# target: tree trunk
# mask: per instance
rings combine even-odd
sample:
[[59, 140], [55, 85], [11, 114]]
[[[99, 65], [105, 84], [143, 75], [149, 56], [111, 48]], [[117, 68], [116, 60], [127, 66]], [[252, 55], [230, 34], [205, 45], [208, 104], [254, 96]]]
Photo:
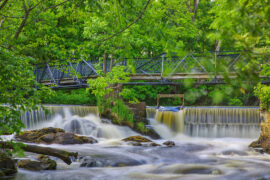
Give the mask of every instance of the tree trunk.
[[110, 73], [112, 70], [114, 61], [112, 57], [111, 59], [110, 64]]
[[103, 64], [104, 62], [103, 67], [104, 75], [106, 75], [107, 71], [107, 55], [108, 54], [104, 53], [104, 60]]
[[26, 12], [25, 16], [20, 25], [14, 37], [14, 40], [18, 39], [19, 35], [22, 31], [25, 25], [30, 13], [30, 10]]
[[192, 21], [196, 20], [195, 19], [196, 12], [199, 2], [199, 0], [194, 0], [193, 12]]
[[[72, 163], [70, 157], [72, 157], [77, 158], [78, 154], [79, 153], [70, 152], [53, 148], [47, 147], [43, 147], [35, 145], [30, 145], [26, 144], [22, 147], [21, 148], [25, 151], [34, 153], [47, 155], [57, 157], [63, 160], [66, 164], [70, 165]], [[0, 141], [0, 148], [13, 149], [13, 147], [10, 143], [6, 142]]]

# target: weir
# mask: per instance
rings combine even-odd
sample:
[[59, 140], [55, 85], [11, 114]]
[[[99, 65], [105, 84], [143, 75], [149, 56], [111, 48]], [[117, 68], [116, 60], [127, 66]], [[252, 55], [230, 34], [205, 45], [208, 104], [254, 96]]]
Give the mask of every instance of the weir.
[[147, 108], [147, 114], [149, 119], [155, 119], [156, 121], [165, 125], [176, 134], [181, 133], [192, 136], [207, 137], [234, 137], [255, 138], [259, 135], [260, 129], [260, 124], [261, 120], [260, 117], [259, 108], [255, 107], [185, 107], [185, 109], [178, 112], [166, 111], [160, 111], [153, 108]]
[[77, 115], [83, 117], [89, 114], [93, 114], [98, 115], [98, 108], [95, 106], [87, 106], [67, 105], [44, 105], [45, 108], [50, 111], [50, 113], [46, 113], [44, 109], [43, 109], [39, 106], [37, 110], [33, 110], [32, 112], [26, 111], [28, 112], [21, 112], [21, 119], [24, 124], [25, 124], [26, 128], [33, 128], [37, 126], [38, 124], [51, 120], [54, 116], [59, 115], [64, 116], [66, 111], [70, 111], [68, 112], [73, 115]]
[[[254, 138], [258, 137], [260, 130], [260, 123], [261, 121], [259, 112], [259, 108], [253, 107], [185, 107], [184, 109], [177, 112], [167, 111], [159, 111], [151, 106], [146, 109], [147, 117], [150, 121], [150, 123], [158, 133], [162, 134], [168, 138], [168, 133], [174, 135], [180, 133], [192, 136], [207, 137], [239, 137]], [[68, 129], [72, 129], [68, 126], [75, 127], [75, 133], [76, 132], [88, 132], [87, 128], [81, 131], [76, 130], [76, 127], [84, 127], [83, 123], [86, 121], [80, 119], [80, 117], [85, 117], [90, 114], [94, 115], [96, 118], [98, 115], [98, 110], [96, 106], [49, 105], [45, 105], [45, 107], [52, 112], [50, 114], [46, 114], [44, 110], [40, 107], [36, 110], [31, 112], [21, 113], [21, 118], [27, 129], [31, 129], [41, 127], [40, 125], [51, 121], [54, 117], [54, 124], [49, 124], [51, 125], [58, 124], [57, 127], [62, 127], [61, 122], [67, 123], [67, 121], [62, 121], [62, 119], [69, 119], [75, 115], [78, 117], [76, 121], [69, 122], [70, 124], [64, 127]], [[57, 122], [55, 116], [61, 116], [61, 121]], [[87, 126], [92, 127], [91, 123], [87, 121]], [[104, 125], [99, 119], [100, 126]]]

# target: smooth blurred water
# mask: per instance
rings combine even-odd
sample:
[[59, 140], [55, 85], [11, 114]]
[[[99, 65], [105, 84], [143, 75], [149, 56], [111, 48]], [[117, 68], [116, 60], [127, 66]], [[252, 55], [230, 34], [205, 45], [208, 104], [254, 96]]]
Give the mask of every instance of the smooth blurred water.
[[[157, 111], [149, 108], [147, 111], [150, 123], [164, 139], [154, 140], [157, 143], [161, 144], [168, 140], [173, 140], [177, 145], [171, 148], [163, 146], [154, 147], [132, 146], [125, 142], [121, 141], [121, 139], [137, 133], [126, 127], [121, 127], [111, 124], [106, 120], [102, 120], [94, 113], [83, 115], [72, 113], [69, 107], [63, 107], [63, 114], [59, 113], [55, 113], [51, 119], [47, 119], [34, 125], [39, 128], [49, 126], [64, 128], [68, 131], [73, 131], [90, 136], [93, 136], [99, 140], [99, 144], [67, 145], [41, 145], [44, 146], [79, 152], [79, 156], [89, 156], [96, 158], [113, 161], [139, 161], [141, 165], [122, 167], [107, 167], [81, 168], [78, 159], [69, 166], [58, 159], [52, 158], [57, 161], [58, 166], [56, 171], [47, 171], [35, 172], [19, 169], [18, 174], [13, 179], [21, 180], [48, 179], [85, 179], [124, 180], [129, 179], [133, 180], [144, 179], [150, 179], [155, 180], [164, 179], [219, 179], [238, 180], [255, 179], [270, 179], [270, 155], [260, 153], [248, 148], [248, 146], [256, 137], [250, 138], [239, 136], [253, 130], [246, 129], [249, 125], [241, 127], [245, 133], [239, 132], [240, 130], [239, 126], [223, 127], [226, 133], [223, 132], [218, 127], [211, 129], [207, 124], [199, 124], [193, 127], [196, 133], [190, 134], [190, 127], [181, 119], [184, 124], [185, 128], [178, 131], [173, 129], [165, 123], [159, 123], [155, 119]], [[220, 137], [227, 133], [231, 136], [233, 132], [237, 132], [232, 137]], [[36, 158], [35, 154], [26, 154], [30, 158]], [[184, 118], [183, 113], [178, 113], [177, 117]], [[173, 124], [167, 119], [162, 119], [166, 122]], [[206, 137], [197, 137], [204, 133]], [[173, 116], [163, 116], [168, 118]], [[208, 126], [203, 128], [202, 125]], [[235, 130], [230, 128], [235, 127]], [[253, 122], [248, 120], [246, 122]], [[257, 118], [254, 122], [258, 121]]]
[[[155, 119], [156, 121], [165, 125], [175, 134], [179, 133], [183, 133], [190, 136], [201, 137], [234, 137], [251, 138], [255, 138], [259, 136], [260, 130], [260, 124], [261, 120], [260, 117], [259, 108], [255, 107], [194, 107], [187, 107], [182, 110], [178, 112], [166, 111], [160, 111], [154, 108], [149, 107], [147, 110], [147, 115], [149, 119]], [[155, 128], [157, 126], [152, 126]], [[159, 132], [163, 134], [165, 133]]]

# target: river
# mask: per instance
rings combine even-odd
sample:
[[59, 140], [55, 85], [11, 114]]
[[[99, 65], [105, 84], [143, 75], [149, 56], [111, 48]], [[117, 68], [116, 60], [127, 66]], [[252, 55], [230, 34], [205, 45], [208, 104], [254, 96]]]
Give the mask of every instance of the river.
[[[20, 180], [37, 179], [106, 179], [110, 180], [143, 179], [227, 179], [231, 180], [248, 179], [270, 179], [270, 155], [260, 153], [248, 148], [248, 145], [259, 136], [260, 128], [259, 129], [260, 117], [258, 108], [222, 107], [189, 107], [179, 112], [158, 112], [152, 107], [147, 108], [147, 116], [151, 125], [162, 137], [162, 139], [153, 141], [161, 144], [167, 140], [171, 140], [175, 142], [176, 146], [171, 148], [163, 146], [155, 147], [133, 146], [121, 141], [122, 138], [138, 134], [127, 127], [122, 127], [110, 124], [107, 120], [101, 120], [98, 116], [97, 108], [84, 106], [46, 106], [52, 111], [52, 115], [45, 115], [41, 109], [31, 113], [22, 114], [22, 119], [25, 124], [27, 129], [35, 129], [49, 126], [62, 128], [66, 130], [97, 138], [100, 142], [96, 144], [70, 145], [46, 145], [46, 146], [78, 152], [80, 156], [89, 156], [100, 160], [104, 160], [120, 164], [127, 164], [130, 166], [118, 167], [96, 167], [92, 168], [80, 167], [80, 162], [78, 159], [70, 165], [67, 165], [63, 162], [54, 158], [57, 162], [57, 170], [53, 171], [44, 171], [36, 172], [20, 169], [14, 179]], [[31, 154], [27, 154], [28, 158], [34, 157], [37, 155]]]

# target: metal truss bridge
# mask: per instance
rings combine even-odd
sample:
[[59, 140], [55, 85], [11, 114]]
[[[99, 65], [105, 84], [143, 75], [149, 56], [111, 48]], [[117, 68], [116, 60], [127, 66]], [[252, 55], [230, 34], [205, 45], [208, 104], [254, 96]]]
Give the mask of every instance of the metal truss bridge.
[[[113, 66], [123, 65], [122, 66], [132, 65], [135, 69], [135, 73], [131, 75], [131, 82], [125, 84], [142, 85], [177, 85], [183, 83], [181, 80], [188, 79], [194, 79], [197, 84], [220, 84], [224, 83], [224, 74], [226, 74], [227, 78], [236, 78], [237, 76], [236, 71], [241, 67], [248, 63], [238, 52], [231, 52], [227, 51], [225, 52], [189, 53], [182, 57], [168, 57], [164, 54], [154, 58], [135, 58], [131, 59], [127, 58], [120, 60], [116, 60], [112, 65], [109, 59], [104, 64], [102, 60], [93, 60], [75, 59], [68, 62], [59, 63], [57, 64], [53, 63], [37, 64], [35, 67], [34, 72], [37, 82], [46, 85], [52, 85], [53, 88], [74, 88], [87, 87], [87, 79], [92, 78], [98, 78], [97, 69], [102, 69], [107, 72], [109, 72]], [[261, 76], [260, 77], [264, 83], [270, 83], [270, 78]], [[260, 63], [262, 64], [270, 60], [261, 58]]]

